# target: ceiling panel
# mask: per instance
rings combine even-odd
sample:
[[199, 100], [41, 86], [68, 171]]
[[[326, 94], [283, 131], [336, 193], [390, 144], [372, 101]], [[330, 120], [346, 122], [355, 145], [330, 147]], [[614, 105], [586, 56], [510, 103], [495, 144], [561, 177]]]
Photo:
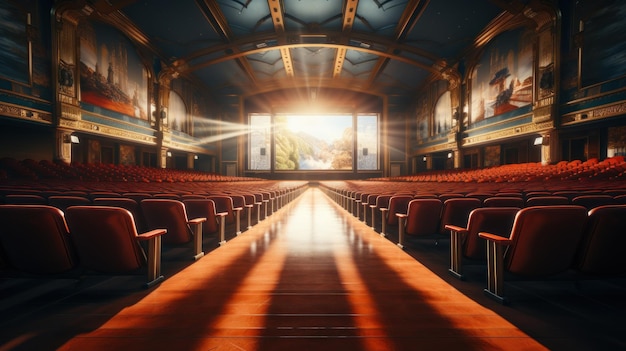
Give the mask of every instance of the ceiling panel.
[[194, 1], [149, 0], [151, 1], [140, 1], [133, 3], [122, 10], [125, 15], [148, 36], [152, 44], [160, 49], [167, 58], [177, 58], [184, 57], [196, 51], [221, 43], [221, 38], [212, 28], [203, 15]]
[[381, 0], [377, 1], [371, 0], [359, 1], [357, 9], [357, 14], [353, 29], [359, 31], [373, 33], [383, 36], [394, 37], [394, 33], [408, 1], [404, 0]]
[[228, 0], [219, 0], [217, 2], [225, 18], [232, 33], [235, 37], [239, 37], [255, 33], [272, 31], [274, 28], [273, 22], [269, 16], [269, 7], [267, 1], [250, 1]]
[[304, 1], [298, 0], [283, 0], [285, 23], [285, 27], [287, 31], [291, 31], [308, 30], [314, 32], [334, 30], [337, 31], [341, 29], [342, 25], [342, 1], [314, 0], [308, 0]]
[[[272, 89], [297, 90], [313, 83], [316, 90], [321, 88], [355, 90], [377, 95], [388, 94], [394, 102], [411, 101], [420, 89], [438, 73], [433, 67], [445, 61], [452, 66], [472, 45], [475, 39], [484, 28], [507, 8], [519, 8], [527, 5], [529, 0], [251, 0], [141, 0], [110, 6], [109, 12], [117, 11], [149, 39], [158, 56], [180, 73], [206, 86], [207, 90], [218, 97], [241, 93], [249, 94], [264, 93]], [[96, 0], [100, 9], [106, 6], [104, 0]]]

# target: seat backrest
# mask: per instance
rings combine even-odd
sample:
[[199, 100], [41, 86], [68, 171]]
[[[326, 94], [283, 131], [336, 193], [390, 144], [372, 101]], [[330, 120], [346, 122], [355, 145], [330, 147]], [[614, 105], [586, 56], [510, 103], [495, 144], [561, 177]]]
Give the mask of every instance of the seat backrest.
[[576, 268], [582, 272], [601, 275], [621, 274], [626, 273], [626, 237], [624, 229], [626, 226], [626, 205], [607, 205], [597, 207], [589, 211], [589, 218], [583, 239], [578, 252]]
[[71, 206], [66, 211], [66, 217], [71, 236], [79, 256], [81, 266], [94, 271], [108, 273], [122, 273], [131, 272], [144, 266], [146, 261], [145, 256], [137, 240], [137, 233], [132, 214], [127, 210], [119, 207], [101, 206]]
[[245, 197], [242, 195], [230, 194], [229, 197], [231, 197], [233, 205], [233, 208], [241, 208], [245, 207]]
[[525, 206], [525, 202], [522, 197], [506, 196], [495, 196], [486, 199], [482, 202], [484, 207], [517, 207], [521, 208]]
[[584, 206], [589, 210], [599, 206], [616, 204], [616, 201], [613, 196], [607, 195], [581, 195], [572, 199], [572, 204]]
[[439, 199], [414, 199], [409, 202], [407, 212], [407, 217], [405, 227], [405, 232], [410, 235], [432, 235], [438, 233], [441, 213], [443, 205]]
[[189, 218], [206, 218], [206, 221], [202, 223], [202, 228], [203, 234], [213, 233], [219, 230], [216, 214], [216, 210], [214, 201], [210, 199], [187, 199], [183, 201]]
[[4, 200], [6, 204], [32, 204], [47, 205], [48, 203], [47, 199], [40, 195], [24, 194], [10, 194], [5, 196]]
[[150, 193], [136, 192], [129, 192], [121, 194], [123, 197], [130, 198], [134, 200], [138, 203], [145, 199], [152, 198], [152, 196]]
[[505, 269], [514, 273], [529, 276], [546, 276], [562, 272], [572, 267], [578, 246], [581, 240], [587, 220], [587, 209], [581, 206], [571, 205], [544, 205], [524, 208], [517, 213], [509, 239], [513, 240], [506, 253], [504, 265]]
[[398, 219], [396, 215], [397, 213], [401, 213], [406, 214], [408, 209], [408, 205], [411, 200], [413, 200], [413, 195], [397, 195], [390, 198], [388, 207], [389, 211], [387, 220], [387, 224], [395, 227], [398, 223]]
[[241, 195], [243, 196], [245, 201], [245, 205], [254, 205], [256, 201], [254, 194], [249, 193], [245, 193]]
[[511, 231], [515, 217], [520, 208], [514, 207], [484, 207], [477, 208], [470, 212], [467, 225], [467, 234], [463, 243], [463, 255], [468, 258], [485, 261], [486, 257], [486, 247], [485, 240], [478, 237], [478, 233], [482, 232], [486, 232], [506, 237], [508, 237]]
[[182, 244], [190, 242], [192, 238], [191, 230], [187, 223], [188, 219], [184, 204], [181, 201], [168, 199], [145, 199], [141, 201], [140, 206], [145, 219], [148, 230], [163, 228], [167, 229], [167, 233], [162, 238], [163, 244]]
[[59, 195], [57, 196], [52, 196], [48, 197], [48, 203], [49, 205], [60, 209], [64, 212], [69, 206], [87, 205], [91, 204], [91, 200], [86, 197], [70, 195]]
[[388, 208], [389, 204], [389, 201], [392, 196], [391, 194], [383, 194], [385, 195], [381, 195], [377, 196], [375, 206], [376, 204], [376, 208], [380, 209], [381, 208]]
[[439, 201], [440, 199], [443, 203], [444, 202], [449, 199], [458, 198], [462, 198], [466, 197], [462, 194], [460, 193], [443, 193], [438, 195]]
[[478, 198], [450, 198], [444, 202], [441, 217], [440, 233], [446, 233], [445, 225], [449, 224], [466, 228], [470, 212], [475, 209], [481, 207], [482, 203]]
[[74, 268], [77, 263], [77, 258], [70, 239], [64, 213], [55, 207], [44, 205], [0, 205], [0, 246], [4, 252], [5, 258], [9, 266], [20, 271], [36, 274], [52, 274], [65, 272]]
[[565, 205], [572, 204], [568, 197], [562, 196], [536, 196], [527, 199], [525, 206], [528, 207], [538, 206], [557, 205]]
[[[234, 219], [235, 219], [233, 211], [234, 206], [233, 201], [231, 197], [226, 195], [210, 195], [206, 197], [214, 202], [216, 212], [226, 212], [227, 214], [226, 219], [226, 223], [230, 224], [234, 223]], [[262, 194], [268, 194], [268, 200], [269, 198], [269, 193], [264, 193]]]
[[97, 198], [93, 199], [93, 204], [99, 206], [119, 207], [128, 210], [133, 216], [137, 230], [138, 232], [142, 232], [147, 231], [147, 229], [144, 217], [138, 202], [133, 199], [124, 197], [114, 197], [112, 198]]

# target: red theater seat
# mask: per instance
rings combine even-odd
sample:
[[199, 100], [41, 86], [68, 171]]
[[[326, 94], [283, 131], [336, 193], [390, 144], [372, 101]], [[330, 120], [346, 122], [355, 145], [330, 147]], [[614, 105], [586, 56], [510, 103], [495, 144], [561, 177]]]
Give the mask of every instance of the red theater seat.
[[151, 230], [161, 228], [167, 229], [167, 233], [163, 237], [163, 244], [170, 245], [179, 245], [189, 243], [193, 241], [193, 256], [196, 260], [200, 258], [204, 255], [202, 248], [202, 223], [207, 220], [204, 217], [189, 219], [183, 202], [177, 200], [165, 199], [143, 199], [140, 204], [141, 209], [146, 221], [147, 228]]
[[589, 218], [584, 238], [581, 244], [577, 259], [577, 264], [576, 268], [583, 273], [606, 276], [609, 275], [623, 275], [626, 271], [626, 233], [624, 228], [626, 228], [626, 205], [607, 205], [597, 207], [589, 211]]
[[102, 206], [117, 207], [123, 208], [131, 212], [133, 216], [137, 229], [140, 233], [147, 230], [147, 228], [144, 217], [138, 202], [130, 198], [122, 197], [114, 197], [112, 198], [96, 198], [92, 201], [94, 205]]
[[[143, 269], [147, 270], [147, 285], [151, 286], [165, 279], [160, 273], [161, 241], [161, 236], [166, 233], [166, 229], [157, 229], [141, 234], [137, 233], [132, 214], [123, 208], [103, 206], [73, 206], [67, 209], [66, 216], [71, 235], [80, 259], [81, 266], [89, 270], [110, 274], [123, 274], [134, 273]], [[138, 241], [148, 241], [148, 254], [147, 258]]]
[[441, 234], [446, 234], [445, 225], [449, 224], [464, 227], [467, 225], [469, 215], [472, 210], [481, 207], [482, 203], [479, 199], [473, 198], [450, 198], [444, 202], [441, 215], [440, 230], [439, 230]]
[[528, 278], [549, 276], [564, 272], [572, 267], [578, 248], [582, 238], [587, 220], [587, 211], [583, 206], [569, 205], [555, 205], [553, 206], [540, 206], [524, 208], [517, 213], [508, 239], [494, 233], [482, 232], [478, 236], [485, 239], [489, 242], [487, 248], [488, 280], [485, 294], [503, 303], [507, 303], [504, 294], [504, 272], [511, 273], [518, 276]]
[[41, 275], [67, 273], [76, 267], [77, 259], [71, 243], [65, 218], [63, 212], [57, 208], [45, 205], [0, 205], [0, 246], [4, 252], [6, 262], [10, 268], [22, 272]]
[[399, 213], [396, 215], [399, 219], [399, 237], [398, 246], [403, 247], [404, 234], [416, 237], [421, 237], [436, 238], [440, 235], [439, 228], [441, 212], [443, 205], [439, 199], [414, 199], [409, 202], [406, 214]]
[[203, 234], [212, 233], [219, 231], [220, 243], [225, 243], [225, 218], [228, 214], [225, 212], [217, 212], [214, 201], [210, 199], [188, 199], [183, 201], [187, 212], [188, 216], [192, 218], [206, 218], [202, 225]]
[[457, 278], [463, 279], [462, 267], [463, 259], [467, 259], [482, 262], [486, 261], [486, 242], [477, 235], [481, 232], [487, 232], [505, 237], [510, 234], [515, 216], [520, 209], [515, 207], [485, 207], [474, 209], [469, 216], [467, 226], [463, 227], [449, 224], [444, 227], [450, 231], [450, 267], [449, 272]]

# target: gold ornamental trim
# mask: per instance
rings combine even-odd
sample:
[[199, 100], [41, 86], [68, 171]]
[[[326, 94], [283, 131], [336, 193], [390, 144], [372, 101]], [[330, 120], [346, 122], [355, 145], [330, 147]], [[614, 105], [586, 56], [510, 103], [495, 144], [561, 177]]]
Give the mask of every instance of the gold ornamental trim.
[[509, 138], [514, 137], [522, 136], [530, 134], [537, 133], [552, 129], [554, 126], [554, 122], [551, 120], [545, 122], [528, 124], [525, 125], [492, 132], [488, 134], [465, 138], [461, 142], [462, 146], [469, 146], [481, 144], [494, 141], [498, 141]]
[[599, 107], [592, 109], [581, 111], [575, 113], [564, 115], [561, 122], [562, 125], [570, 125], [587, 122], [587, 121], [608, 118], [621, 115], [626, 114], [626, 102], [619, 103], [613, 104]]
[[52, 114], [45, 112], [36, 110], [26, 109], [20, 106], [4, 103], [0, 103], [0, 115], [17, 118], [23, 120], [34, 121], [48, 124], [52, 124]]

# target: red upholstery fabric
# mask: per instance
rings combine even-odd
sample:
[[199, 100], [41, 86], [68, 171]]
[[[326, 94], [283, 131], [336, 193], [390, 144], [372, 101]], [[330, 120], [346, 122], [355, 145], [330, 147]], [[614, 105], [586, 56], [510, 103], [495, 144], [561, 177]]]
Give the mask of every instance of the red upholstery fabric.
[[48, 203], [49, 205], [60, 209], [64, 212], [69, 206], [87, 205], [91, 204], [91, 200], [86, 197], [70, 195], [60, 195], [58, 196], [52, 196], [48, 197]]
[[166, 228], [168, 233], [163, 236], [163, 244], [184, 244], [192, 241], [192, 233], [187, 223], [188, 219], [185, 207], [182, 201], [167, 199], [143, 199], [140, 204], [141, 209], [146, 221], [147, 228], [151, 230], [159, 228]]
[[398, 219], [396, 215], [398, 213], [402, 213], [406, 214], [408, 210], [408, 205], [411, 200], [413, 200], [413, 195], [398, 195], [396, 196], [392, 196], [389, 200], [389, 206], [388, 204], [389, 211], [387, 220], [387, 224], [391, 226], [398, 226]]
[[562, 196], [537, 196], [535, 197], [531, 197], [526, 200], [526, 207], [540, 206], [553, 205], [565, 205], [572, 204], [568, 197]]
[[79, 256], [82, 267], [92, 270], [107, 273], [122, 273], [131, 272], [145, 266], [146, 258], [137, 240], [137, 233], [132, 214], [127, 210], [118, 207], [100, 206], [72, 206], [66, 210], [66, 216], [71, 235]]
[[562, 272], [572, 267], [577, 249], [581, 241], [587, 218], [587, 211], [583, 206], [567, 205], [556, 205], [552, 206], [539, 206], [525, 208], [518, 212], [510, 236], [511, 244], [506, 252], [504, 266], [505, 270], [521, 275], [532, 276], [546, 276]]
[[612, 196], [608, 195], [583, 195], [575, 197], [571, 200], [572, 204], [584, 206], [589, 210], [599, 206], [616, 204], [616, 200]]
[[483, 205], [485, 207], [517, 207], [521, 208], [525, 206], [525, 202], [522, 197], [502, 196], [494, 196], [484, 200]]
[[54, 207], [43, 205], [0, 205], [0, 245], [4, 252], [7, 262], [11, 267], [24, 272], [36, 274], [50, 274], [66, 272], [75, 267], [78, 262], [69, 237], [67, 225], [62, 211]]
[[584, 238], [581, 244], [577, 259], [577, 268], [582, 272], [602, 275], [621, 274], [626, 273], [626, 205], [608, 205], [596, 207], [589, 212], [589, 218]]
[[467, 226], [467, 232], [463, 242], [463, 256], [471, 259], [485, 261], [486, 257], [485, 247], [486, 249], [485, 240], [478, 237], [478, 232], [487, 232], [507, 237], [511, 232], [515, 217], [520, 208], [512, 207], [494, 207], [488, 208], [484, 207], [475, 209], [470, 213]]
[[472, 210], [481, 207], [482, 203], [478, 198], [450, 198], [444, 202], [441, 215], [440, 233], [446, 233], [445, 225], [450, 224], [465, 228], [467, 225], [469, 215]]
[[439, 199], [415, 199], [410, 201], [408, 205], [407, 216], [405, 227], [406, 234], [418, 236], [423, 235], [432, 235], [439, 232], [439, 227], [441, 212], [443, 205]]
[[187, 199], [183, 201], [187, 212], [187, 215], [191, 218], [204, 218], [208, 219], [203, 223], [203, 234], [214, 233], [219, 230], [218, 221], [216, 215], [216, 210], [214, 201], [210, 199]]
[[122, 197], [116, 197], [112, 198], [96, 198], [92, 201], [94, 205], [103, 206], [119, 207], [128, 210], [132, 214], [138, 231], [142, 232], [147, 230], [145, 219], [141, 210], [138, 202], [130, 198]]
[[[234, 208], [233, 201], [231, 197], [226, 195], [211, 195], [206, 197], [214, 202], [216, 212], [227, 212], [226, 221], [227, 224], [231, 224], [235, 222]], [[264, 193], [264, 195], [267, 194], [267, 198], [269, 201], [269, 193]]]

